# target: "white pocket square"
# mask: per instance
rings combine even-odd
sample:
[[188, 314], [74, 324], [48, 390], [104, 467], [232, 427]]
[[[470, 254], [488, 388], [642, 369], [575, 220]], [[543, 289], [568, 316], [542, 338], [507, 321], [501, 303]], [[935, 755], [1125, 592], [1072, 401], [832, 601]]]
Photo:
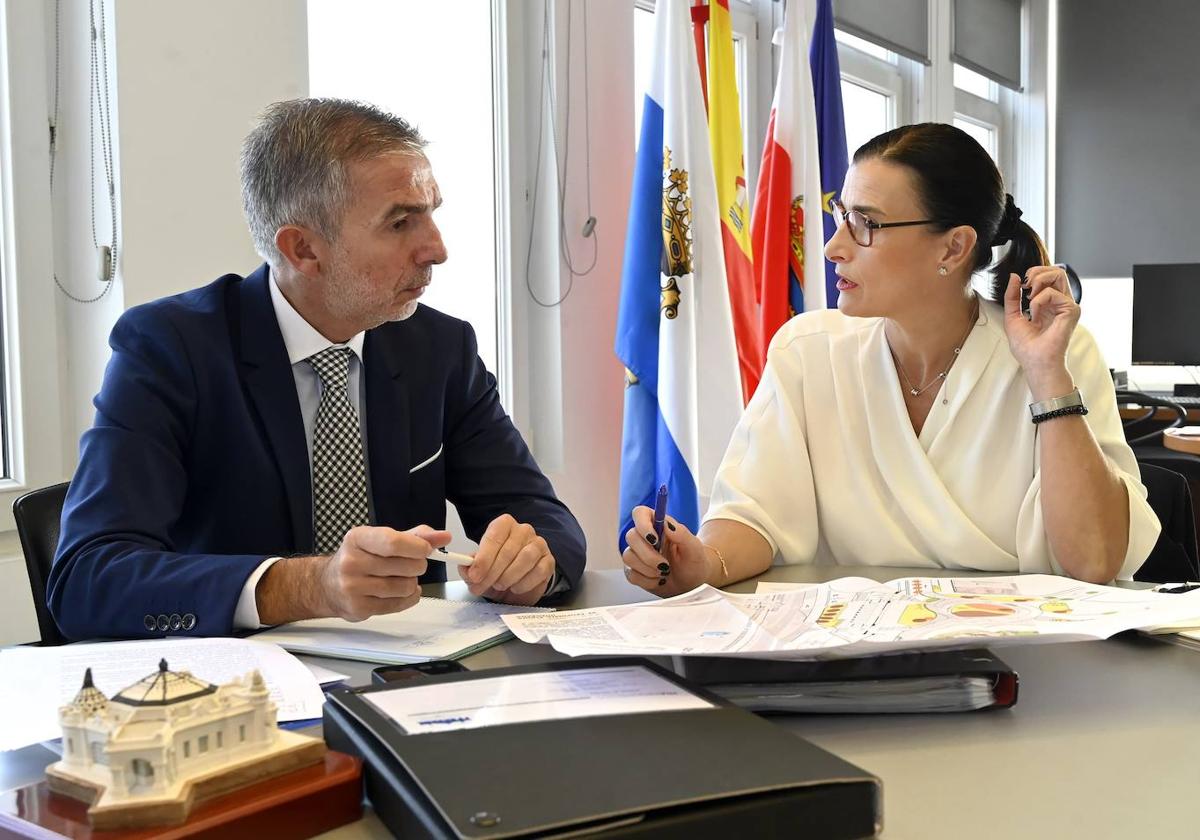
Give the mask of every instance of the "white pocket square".
[[442, 453], [445, 444], [439, 446], [438, 450], [433, 455], [410, 469], [410, 474], [412, 474], [427, 466], [436, 460]]

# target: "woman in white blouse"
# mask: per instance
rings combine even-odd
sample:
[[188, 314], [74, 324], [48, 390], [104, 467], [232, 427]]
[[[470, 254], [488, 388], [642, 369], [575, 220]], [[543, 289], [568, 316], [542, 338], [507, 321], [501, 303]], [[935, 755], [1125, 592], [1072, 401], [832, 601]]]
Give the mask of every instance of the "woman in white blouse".
[[[678, 594], [705, 582], [718, 586], [759, 574], [773, 563], [847, 564], [1056, 573], [1092, 582], [1131, 577], [1152, 549], [1160, 528], [1122, 433], [1113, 385], [1092, 336], [1078, 324], [1080, 310], [1069, 294], [1065, 272], [1047, 263], [1041, 239], [1022, 221], [989, 155], [967, 134], [947, 124], [904, 126], [874, 138], [856, 152], [835, 211], [840, 225], [824, 251], [839, 275], [838, 309], [801, 314], [782, 327], [771, 343], [763, 378], [737, 427], [716, 478], [707, 515], [697, 537], [669, 517], [661, 548], [656, 544], [650, 508], [636, 508], [623, 559], [629, 581], [660, 595]], [[991, 263], [991, 247], [1012, 243], [996, 267], [990, 300], [971, 291], [970, 276]], [[1030, 295], [1030, 319], [1021, 313], [1022, 290]]]

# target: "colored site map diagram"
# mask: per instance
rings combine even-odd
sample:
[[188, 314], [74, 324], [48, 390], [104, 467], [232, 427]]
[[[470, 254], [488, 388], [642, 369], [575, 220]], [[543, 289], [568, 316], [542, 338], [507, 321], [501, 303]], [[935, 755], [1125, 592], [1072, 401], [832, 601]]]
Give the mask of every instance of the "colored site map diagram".
[[756, 594], [729, 593], [707, 586], [661, 601], [582, 610], [503, 616], [505, 622], [522, 641], [548, 643], [566, 654], [711, 655], [791, 659], [817, 659], [914, 650], [988, 646], [1103, 639], [1122, 631], [1200, 618], [1200, 590], [1183, 596], [1091, 584], [1049, 574], [997, 577], [913, 577], [880, 583], [864, 578], [842, 578], [822, 584], [760, 584]]

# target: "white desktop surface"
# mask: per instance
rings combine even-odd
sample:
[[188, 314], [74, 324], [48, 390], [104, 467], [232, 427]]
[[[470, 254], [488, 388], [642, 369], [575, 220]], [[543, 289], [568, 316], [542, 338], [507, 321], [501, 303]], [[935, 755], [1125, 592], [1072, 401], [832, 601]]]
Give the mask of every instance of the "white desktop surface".
[[[996, 651], [1020, 676], [1019, 700], [1013, 709], [956, 714], [773, 717], [772, 721], [882, 778], [884, 838], [1157, 838], [1200, 838], [1200, 809], [1191, 797], [1200, 791], [1200, 651], [1126, 633], [1110, 641], [1003, 647]], [[651, 598], [627, 584], [619, 571], [589, 572], [569, 605], [581, 608]], [[771, 568], [761, 579], [779, 581], [819, 581], [854, 575], [884, 580], [932, 570], [799, 566]], [[473, 670], [564, 658], [549, 647], [512, 641], [463, 660]], [[32, 781], [54, 757], [40, 746], [0, 755], [0, 790]], [[329, 838], [389, 837], [387, 830], [369, 810], [364, 819], [322, 836]], [[313, 658], [365, 684], [373, 665]], [[468, 597], [462, 583], [426, 587], [426, 594]], [[738, 591], [753, 591], [755, 580], [730, 587]]]

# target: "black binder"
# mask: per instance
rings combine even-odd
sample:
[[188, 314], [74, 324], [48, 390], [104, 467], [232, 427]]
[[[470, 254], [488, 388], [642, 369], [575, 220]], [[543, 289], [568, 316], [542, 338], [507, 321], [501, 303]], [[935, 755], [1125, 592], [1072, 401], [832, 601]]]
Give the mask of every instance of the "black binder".
[[605, 837], [701, 838], [738, 836], [844, 838], [873, 837], [881, 825], [881, 784], [879, 779], [763, 719], [738, 708], [646, 660], [625, 657], [516, 667], [438, 676], [419, 682], [422, 686], [551, 670], [642, 667], [672, 682], [713, 705], [707, 708], [584, 717], [410, 734], [363, 697], [373, 692], [404, 691], [410, 686], [376, 686], [330, 691], [324, 712], [324, 735], [331, 748], [363, 757], [367, 795], [384, 824], [397, 836], [448, 838], [561, 837], [597, 833]]
[[[790, 661], [710, 657], [673, 657], [673, 668], [684, 678], [746, 708], [759, 712], [912, 713], [1007, 708], [1017, 703], [1019, 680], [1015, 671], [986, 648], [908, 653], [815, 661]], [[982, 693], [964, 684], [968, 681], [986, 686]]]

